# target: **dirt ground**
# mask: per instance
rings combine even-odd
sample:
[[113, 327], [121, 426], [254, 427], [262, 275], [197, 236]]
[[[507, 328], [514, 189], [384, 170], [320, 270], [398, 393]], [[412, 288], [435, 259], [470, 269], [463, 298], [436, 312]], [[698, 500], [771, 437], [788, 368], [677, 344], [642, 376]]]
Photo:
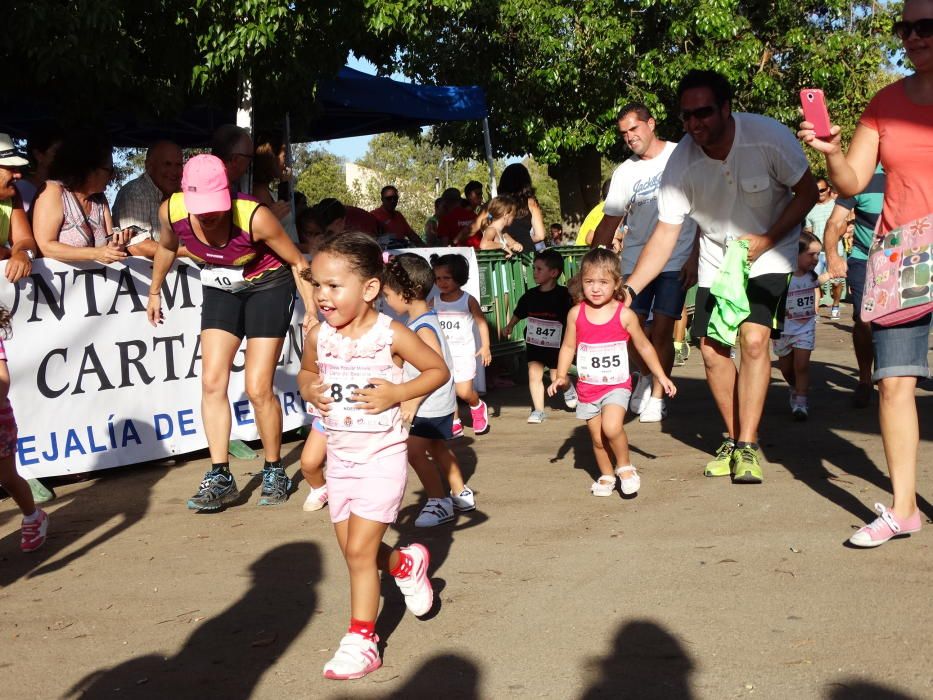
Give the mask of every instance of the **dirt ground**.
[[[10, 500], [0, 503], [0, 684], [4, 698], [633, 698], [933, 698], [933, 525], [933, 420], [933, 385], [925, 381], [918, 395], [922, 434], [919, 482], [925, 530], [868, 552], [843, 546], [850, 533], [873, 516], [872, 503], [890, 500], [876, 411], [849, 408], [855, 381], [847, 321], [821, 319], [813, 364], [812, 419], [801, 425], [790, 420], [786, 389], [775, 369], [760, 438], [767, 461], [763, 486], [743, 486], [702, 477], [702, 466], [720, 441], [720, 421], [707, 390], [698, 350], [674, 376], [680, 392], [664, 425], [629, 422], [627, 428], [643, 488], [636, 498], [593, 498], [588, 491], [595, 469], [584, 426], [555, 404], [543, 425], [526, 425], [528, 406], [524, 386], [487, 396], [496, 413], [489, 436], [462, 438], [455, 449], [477, 495], [478, 510], [449, 525], [422, 532], [412, 527], [423, 494], [412, 476], [399, 522], [387, 535], [390, 543], [420, 540], [432, 551], [431, 574], [439, 604], [425, 621], [410, 616], [391, 580], [376, 628], [384, 643], [384, 667], [363, 680], [343, 683], [321, 679], [321, 669], [345, 630], [349, 614], [346, 572], [325, 511], [303, 514], [304, 483], [284, 507], [257, 508], [259, 460], [231, 464], [244, 495], [241, 503], [217, 515], [194, 515], [184, 507], [206, 467], [204, 458], [172, 466], [145, 465], [114, 470], [99, 478], [55, 487], [49, 542], [32, 556], [18, 552], [18, 514]], [[296, 471], [300, 443], [285, 449], [290, 472]]]

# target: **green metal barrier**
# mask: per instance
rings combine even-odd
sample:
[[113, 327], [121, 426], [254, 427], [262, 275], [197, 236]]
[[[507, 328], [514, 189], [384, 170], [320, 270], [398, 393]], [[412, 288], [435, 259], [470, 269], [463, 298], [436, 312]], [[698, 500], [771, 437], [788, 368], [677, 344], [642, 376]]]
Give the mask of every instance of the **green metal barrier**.
[[[493, 357], [503, 357], [518, 354], [524, 351], [525, 321], [518, 323], [508, 338], [500, 338], [499, 329], [507, 326], [519, 299], [529, 289], [536, 285], [533, 279], [533, 254], [527, 253], [507, 259], [501, 251], [477, 251], [477, 260], [479, 268], [480, 305], [490, 327], [491, 348]], [[559, 281], [563, 284], [578, 271], [580, 260], [590, 248], [569, 246], [554, 248], [564, 257], [565, 271]]]

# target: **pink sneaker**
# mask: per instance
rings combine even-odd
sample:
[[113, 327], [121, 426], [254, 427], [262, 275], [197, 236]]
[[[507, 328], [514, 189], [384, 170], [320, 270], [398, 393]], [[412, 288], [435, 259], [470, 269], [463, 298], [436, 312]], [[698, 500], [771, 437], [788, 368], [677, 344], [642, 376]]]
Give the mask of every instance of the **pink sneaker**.
[[481, 399], [478, 406], [470, 408], [474, 432], [475, 435], [482, 435], [488, 432], [490, 428], [488, 420], [488, 411], [487, 406]]
[[879, 546], [896, 536], [919, 532], [921, 528], [920, 513], [918, 509], [911, 517], [904, 520], [899, 520], [892, 511], [887, 510], [882, 504], [876, 503], [874, 508], [881, 515], [872, 522], [858, 530], [848, 541], [852, 545], [866, 548]]
[[460, 438], [463, 434], [463, 426], [461, 420], [458, 418], [454, 418], [452, 426], [452, 438]]
[[21, 527], [21, 550], [24, 552], [31, 552], [36, 550], [42, 546], [46, 540], [49, 519], [46, 513], [40, 509], [37, 509], [38, 517], [31, 521], [27, 521], [24, 517]]

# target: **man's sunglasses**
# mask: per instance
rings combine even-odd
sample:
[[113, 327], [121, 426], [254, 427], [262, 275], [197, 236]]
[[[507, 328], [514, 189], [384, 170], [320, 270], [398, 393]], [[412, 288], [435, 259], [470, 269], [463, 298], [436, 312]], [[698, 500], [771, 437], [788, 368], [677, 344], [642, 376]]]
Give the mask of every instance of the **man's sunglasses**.
[[692, 118], [699, 120], [706, 119], [715, 114], [718, 108], [713, 105], [708, 105], [692, 110], [683, 110], [680, 116], [682, 121], [686, 122]]
[[400, 196], [396, 195], [394, 196], [386, 196], [382, 197], [383, 202], [384, 201], [398, 201]]
[[818, 188], [818, 192], [822, 194], [823, 193], [825, 193], [829, 191], [829, 188]]
[[903, 20], [893, 23], [893, 33], [902, 40], [906, 40], [914, 31], [919, 38], [930, 38], [933, 34], [933, 18], [926, 18], [911, 22]]

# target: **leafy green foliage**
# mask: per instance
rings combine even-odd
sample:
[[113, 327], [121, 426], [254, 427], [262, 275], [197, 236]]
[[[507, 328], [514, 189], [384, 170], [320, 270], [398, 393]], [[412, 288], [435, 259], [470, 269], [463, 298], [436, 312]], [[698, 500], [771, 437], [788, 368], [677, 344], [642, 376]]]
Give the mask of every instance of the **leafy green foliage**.
[[[598, 171], [587, 154], [591, 148], [617, 161], [625, 156], [616, 131], [615, 118], [620, 107], [629, 100], [642, 100], [656, 113], [663, 136], [678, 140], [682, 130], [676, 116], [676, 83], [689, 68], [713, 68], [726, 74], [736, 88], [735, 109], [767, 114], [791, 126], [797, 123], [798, 89], [820, 86], [827, 94], [833, 119], [850, 131], [870, 95], [874, 78], [889, 46], [891, 12], [877, 2], [837, 0], [469, 0], [452, 7], [425, 5], [426, 20], [421, 26], [374, 26], [392, 39], [394, 32], [405, 31], [404, 52], [383, 63], [384, 68], [400, 69], [413, 80], [442, 83], [478, 83], [486, 89], [494, 147], [501, 153], [526, 153], [568, 175], [566, 184], [589, 189], [561, 199], [575, 202], [576, 211], [564, 211], [564, 217], [581, 215], [592, 202]], [[437, 139], [462, 154], [480, 151], [481, 137], [476, 126], [451, 124], [437, 129]], [[569, 177], [571, 169], [586, 166], [585, 176]]]
[[359, 194], [347, 187], [343, 164], [337, 156], [327, 151], [319, 149], [303, 149], [294, 166], [297, 173], [296, 190], [303, 192], [307, 198], [310, 206], [327, 197], [335, 197], [345, 204], [354, 205], [359, 205]]

